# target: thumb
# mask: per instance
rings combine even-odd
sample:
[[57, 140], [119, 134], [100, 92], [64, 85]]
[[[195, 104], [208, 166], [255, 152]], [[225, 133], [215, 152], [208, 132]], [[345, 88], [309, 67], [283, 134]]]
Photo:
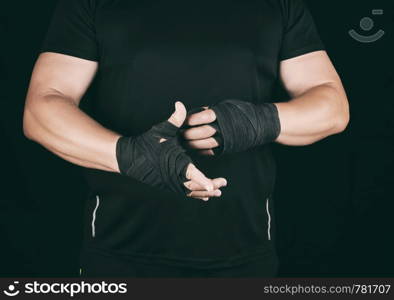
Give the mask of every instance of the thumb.
[[182, 126], [185, 121], [187, 114], [187, 113], [186, 109], [183, 103], [178, 101], [178, 102], [175, 103], [175, 111], [168, 120], [171, 123], [179, 128]]

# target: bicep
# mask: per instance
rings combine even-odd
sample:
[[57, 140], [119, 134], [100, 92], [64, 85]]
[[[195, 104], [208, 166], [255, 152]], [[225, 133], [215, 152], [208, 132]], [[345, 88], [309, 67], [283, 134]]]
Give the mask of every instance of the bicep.
[[[76, 104], [78, 104], [92, 82], [97, 71], [98, 66], [97, 62], [57, 53], [47, 52], [43, 52], [39, 57], [35, 65], [30, 83], [29, 92], [30, 95], [40, 95], [44, 96], [50, 94], [60, 94], [72, 100]], [[34, 101], [34, 99], [38, 99], [41, 97], [28, 97], [28, 101]]]
[[280, 63], [280, 78], [283, 85], [291, 97], [297, 97], [303, 94], [307, 91], [315, 87], [326, 84], [332, 84], [341, 86], [341, 81], [330, 59], [325, 51], [316, 51], [290, 59], [284, 60]]

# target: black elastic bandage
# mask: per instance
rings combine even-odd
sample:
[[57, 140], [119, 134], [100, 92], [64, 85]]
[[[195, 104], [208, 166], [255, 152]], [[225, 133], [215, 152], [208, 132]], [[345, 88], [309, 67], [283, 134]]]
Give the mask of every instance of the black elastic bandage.
[[220, 145], [219, 148], [213, 149], [216, 155], [227, 153], [232, 153], [239, 152], [275, 141], [280, 133], [281, 127], [277, 109], [275, 105], [270, 103], [265, 103], [256, 105], [252, 103], [238, 100], [226, 100], [210, 107], [215, 113], [217, 120], [210, 125], [218, 131], [214, 137]]
[[[163, 189], [169, 189], [173, 191], [184, 195], [190, 192], [183, 183], [187, 181], [186, 172], [188, 165], [192, 162], [189, 156], [186, 155], [184, 149], [180, 145], [177, 134], [179, 128], [167, 121], [165, 121], [153, 127], [142, 135], [134, 137], [122, 137], [118, 140], [116, 148], [116, 154], [120, 171], [122, 175], [128, 176], [149, 185]], [[166, 139], [166, 141], [160, 143], [160, 139]]]

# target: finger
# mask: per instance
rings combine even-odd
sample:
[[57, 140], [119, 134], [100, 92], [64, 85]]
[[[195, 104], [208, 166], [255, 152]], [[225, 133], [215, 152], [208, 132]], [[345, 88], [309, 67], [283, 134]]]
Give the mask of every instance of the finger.
[[204, 198], [219, 197], [223, 194], [222, 193], [220, 190], [216, 190], [212, 191], [194, 191], [188, 194], [187, 196], [190, 197]]
[[215, 129], [209, 125], [203, 125], [205, 126], [201, 126], [188, 129], [183, 132], [183, 137], [187, 140], [198, 140], [207, 138], [211, 137], [216, 134], [216, 129]]
[[186, 144], [189, 148], [194, 149], [210, 149], [215, 148], [219, 146], [218, 142], [213, 138], [207, 138], [209, 139], [198, 140], [194, 140], [186, 142]]
[[205, 156], [215, 156], [215, 152], [213, 150], [209, 149], [206, 149], [198, 151], [199, 154]]
[[203, 107], [198, 107], [188, 110], [188, 116], [190, 116], [190, 115], [198, 113], [203, 111], [206, 109]]
[[214, 111], [210, 109], [205, 110], [205, 111], [194, 114], [191, 115], [187, 117], [187, 122], [186, 120], [187, 125], [192, 126], [202, 125], [211, 123], [215, 121], [216, 119], [216, 115]]
[[175, 103], [175, 111], [168, 120], [171, 123], [176, 126], [180, 128], [183, 124], [185, 121], [187, 114], [186, 108], [185, 107], [183, 103], [178, 101], [178, 102]]
[[196, 168], [194, 164], [189, 164], [189, 165], [186, 172], [186, 178], [192, 181], [194, 181], [201, 185], [204, 189], [208, 191], [212, 191], [214, 190], [214, 186], [212, 180], [208, 179], [201, 171]]
[[[189, 181], [184, 183], [184, 185], [191, 191], [204, 191], [204, 190], [203, 186], [202, 186], [196, 182], [192, 181]], [[223, 187], [226, 187], [227, 185], [227, 180], [224, 178], [216, 178], [212, 180], [214, 186], [214, 190], [217, 190]]]
[[201, 200], [206, 202], [209, 201], [209, 198], [193, 197], [191, 198], [193, 198]]

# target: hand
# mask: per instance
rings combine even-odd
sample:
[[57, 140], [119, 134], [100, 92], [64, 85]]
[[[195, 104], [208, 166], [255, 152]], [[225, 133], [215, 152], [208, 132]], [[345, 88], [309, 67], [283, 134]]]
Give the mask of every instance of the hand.
[[185, 146], [189, 148], [197, 150], [200, 154], [207, 155], [217, 155], [237, 153], [274, 142], [280, 134], [281, 130], [281, 126], [278, 111], [276, 105], [271, 103], [266, 103], [256, 104], [246, 101], [231, 99], [217, 103], [209, 108], [205, 107], [203, 111], [188, 116], [187, 125], [196, 127], [185, 130], [183, 134], [186, 141]]
[[131, 177], [144, 183], [153, 186], [161, 188], [168, 188], [177, 193], [206, 201], [211, 197], [219, 197], [221, 194], [220, 188], [226, 185], [225, 179], [219, 178], [213, 180], [208, 178], [193, 164], [191, 159], [185, 152], [178, 141], [177, 134], [186, 119], [186, 110], [184, 106], [181, 102], [177, 102], [175, 111], [169, 119], [152, 127], [151, 129], [137, 137], [121, 137], [118, 141], [116, 150], [119, 167], [121, 174]]
[[217, 127], [213, 124], [216, 120], [216, 115], [214, 111], [205, 107], [203, 111], [189, 115], [186, 120], [186, 124], [193, 127], [189, 129], [184, 130], [182, 134], [185, 141], [185, 146], [191, 149], [197, 150], [199, 154], [211, 156], [216, 154], [212, 150], [219, 147], [219, 143], [218, 138], [214, 136], [217, 132]]
[[225, 187], [227, 186], [227, 182], [226, 179], [222, 178], [217, 178], [212, 180], [213, 186], [214, 186], [212, 191], [208, 191], [201, 186], [201, 185], [196, 182], [196, 180], [192, 181], [185, 182], [184, 184], [191, 192], [186, 196], [193, 198], [200, 199], [204, 201], [208, 201], [210, 197], [220, 197], [222, 194], [220, 188]]
[[[207, 201], [212, 197], [220, 197], [222, 193], [221, 192], [220, 188], [227, 186], [227, 182], [225, 178], [217, 178], [212, 180], [207, 178], [195, 165], [191, 163], [188, 167], [186, 173], [186, 178], [190, 180], [184, 183], [184, 184], [191, 192], [186, 196]], [[184, 124], [186, 117], [187, 113], [185, 108], [183, 104], [177, 101], [176, 106], [176, 110], [172, 116], [167, 120], [172, 124], [179, 128]], [[167, 140], [162, 138], [160, 142], [166, 141]]]

